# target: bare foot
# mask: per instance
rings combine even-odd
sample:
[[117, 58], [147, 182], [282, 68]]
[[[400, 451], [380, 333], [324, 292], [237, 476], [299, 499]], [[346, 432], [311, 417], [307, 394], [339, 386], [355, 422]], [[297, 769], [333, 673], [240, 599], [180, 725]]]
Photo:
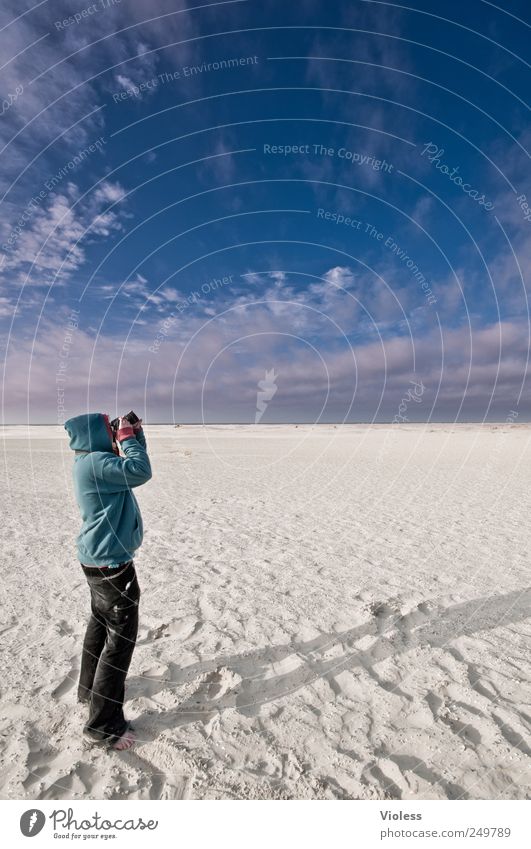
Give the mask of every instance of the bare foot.
[[136, 738], [134, 734], [131, 730], [128, 730], [110, 747], [115, 750], [122, 751], [129, 749], [133, 746], [136, 741]]

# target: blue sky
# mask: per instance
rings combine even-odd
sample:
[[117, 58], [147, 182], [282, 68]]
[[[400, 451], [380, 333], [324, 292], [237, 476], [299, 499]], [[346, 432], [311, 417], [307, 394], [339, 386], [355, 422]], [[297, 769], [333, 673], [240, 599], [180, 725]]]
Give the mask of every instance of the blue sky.
[[502, 8], [485, 0], [439, 3], [414, 0], [408, 6], [371, 0], [279, 2], [178, 3], [141, 0], [21, 3], [7, 0], [0, 15], [2, 113], [1, 118], [0, 314], [3, 356], [3, 422], [57, 422], [90, 408], [114, 413], [135, 407], [150, 421], [256, 421], [258, 392], [268, 395], [260, 422], [304, 421], [485, 420], [526, 419], [530, 411], [527, 381], [529, 342], [528, 304], [531, 215], [528, 93], [531, 89], [529, 5], [511, 0]]

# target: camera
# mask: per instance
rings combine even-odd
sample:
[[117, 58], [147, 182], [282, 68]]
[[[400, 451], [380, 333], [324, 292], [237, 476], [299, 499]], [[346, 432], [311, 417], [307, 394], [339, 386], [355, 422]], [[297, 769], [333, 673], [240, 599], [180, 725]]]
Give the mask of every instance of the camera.
[[[123, 417], [132, 425], [133, 425], [140, 421], [139, 417], [135, 413], [134, 411], [131, 411]], [[119, 427], [120, 418], [118, 417], [110, 421], [110, 425], [113, 432], [117, 431]]]

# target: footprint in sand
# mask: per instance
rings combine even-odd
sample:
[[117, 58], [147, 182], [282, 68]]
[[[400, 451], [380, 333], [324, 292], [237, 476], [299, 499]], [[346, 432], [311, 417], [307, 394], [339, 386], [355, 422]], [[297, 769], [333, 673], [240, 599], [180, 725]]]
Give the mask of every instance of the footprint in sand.
[[171, 636], [183, 640], [183, 641], [196, 634], [202, 626], [203, 622], [198, 620], [194, 617], [187, 617], [183, 619], [177, 619], [169, 623], [163, 623], [157, 627], [148, 630], [143, 638], [137, 641], [137, 645], [146, 645], [154, 641]]
[[225, 695], [230, 691], [235, 689], [242, 681], [241, 677], [236, 673], [226, 667], [218, 667], [215, 671], [206, 676], [205, 683], [208, 687], [207, 692], [209, 699], [216, 699]]
[[189, 700], [189, 704], [199, 704], [204, 701], [211, 702], [221, 699], [229, 693], [235, 691], [242, 682], [242, 678], [235, 672], [224, 666], [220, 666], [213, 671], [204, 675], [198, 688], [191, 696]]
[[200, 630], [203, 625], [203, 622], [192, 617], [186, 617], [188, 618], [173, 621], [168, 627], [169, 634], [180, 639], [185, 640], [194, 635]]
[[51, 695], [54, 700], [60, 700], [77, 684], [79, 673], [78, 658], [75, 657], [70, 660], [71, 668], [65, 678], [52, 690]]
[[74, 630], [72, 626], [65, 620], [60, 620], [57, 624], [57, 629], [60, 636], [71, 636], [74, 634]]
[[148, 631], [147, 638], [151, 640], [157, 640], [167, 635], [167, 630], [168, 626], [166, 623], [162, 623], [161, 625], [154, 629]]

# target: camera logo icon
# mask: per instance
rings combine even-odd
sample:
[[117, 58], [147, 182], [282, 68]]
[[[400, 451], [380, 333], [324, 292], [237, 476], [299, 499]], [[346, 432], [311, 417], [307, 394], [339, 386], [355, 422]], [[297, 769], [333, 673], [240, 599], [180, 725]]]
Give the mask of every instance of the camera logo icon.
[[45, 814], [41, 811], [37, 809], [30, 809], [23, 813], [20, 819], [20, 829], [23, 835], [27, 837], [33, 837], [40, 833], [45, 824], [46, 820]]

